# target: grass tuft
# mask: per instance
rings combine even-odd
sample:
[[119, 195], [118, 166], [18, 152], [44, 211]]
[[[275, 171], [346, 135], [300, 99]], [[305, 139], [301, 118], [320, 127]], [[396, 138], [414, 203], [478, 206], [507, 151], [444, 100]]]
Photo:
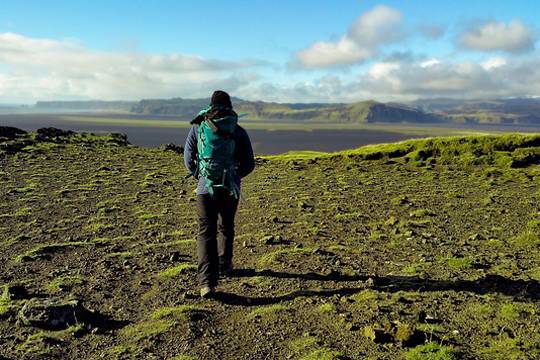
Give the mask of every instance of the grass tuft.
[[350, 297], [354, 302], [360, 302], [358, 303], [365, 302], [370, 302], [375, 300], [378, 298], [378, 294], [375, 290], [365, 289], [358, 293], [354, 294]]
[[193, 264], [181, 264], [176, 266], [167, 269], [159, 273], [158, 276], [164, 278], [172, 278], [176, 277], [181, 274], [183, 274], [187, 272], [193, 271], [197, 269], [197, 266]]
[[324, 303], [318, 307], [319, 312], [324, 313], [334, 313], [336, 312], [336, 308], [334, 304], [330, 303]]
[[171, 330], [176, 324], [176, 322], [169, 320], [153, 320], [149, 321], [145, 321], [134, 324], [123, 328], [120, 332], [121, 336], [125, 338], [131, 342], [137, 342], [144, 339], [157, 336], [165, 333]]
[[537, 232], [531, 229], [527, 229], [527, 230], [512, 238], [510, 242], [515, 245], [522, 247], [526, 247], [539, 245], [540, 243], [540, 239]]
[[2, 294], [0, 296], [0, 316], [6, 313], [12, 308], [13, 304], [10, 295], [8, 285], [4, 285], [3, 288]]
[[417, 346], [406, 353], [406, 360], [453, 360], [458, 359], [458, 355], [454, 349], [448, 346], [444, 346], [434, 342], [429, 342], [422, 345]]
[[472, 264], [472, 260], [470, 258], [460, 257], [444, 257], [446, 258], [441, 258], [441, 262], [442, 262], [451, 268], [460, 270], [464, 269], [468, 269], [471, 268]]
[[340, 352], [335, 350], [324, 348], [322, 349], [318, 349], [313, 351], [309, 354], [300, 358], [300, 360], [337, 360], [343, 357], [343, 354]]
[[16, 347], [17, 352], [33, 357], [36, 356], [45, 356], [52, 352], [58, 345], [74, 335], [84, 330], [84, 325], [78, 324], [79, 325], [74, 325], [64, 330], [56, 331], [39, 331], [29, 335], [24, 342], [23, 342]]
[[266, 267], [273, 264], [277, 262], [283, 261], [284, 258], [298, 254], [304, 254], [308, 253], [312, 250], [308, 248], [295, 248], [291, 249], [282, 249], [267, 253], [260, 257], [258, 264], [260, 268]]
[[268, 318], [278, 314], [281, 314], [289, 311], [290, 309], [289, 307], [281, 304], [276, 304], [274, 305], [266, 306], [255, 309], [251, 311], [248, 315], [248, 319], [252, 319], [260, 317]]

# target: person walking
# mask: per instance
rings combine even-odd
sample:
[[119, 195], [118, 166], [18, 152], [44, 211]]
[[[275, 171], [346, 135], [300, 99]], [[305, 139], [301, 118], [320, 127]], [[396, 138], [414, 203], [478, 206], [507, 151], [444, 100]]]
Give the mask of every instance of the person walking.
[[198, 278], [201, 298], [213, 297], [220, 275], [225, 276], [232, 272], [233, 243], [235, 234], [234, 223], [240, 192], [241, 179], [254, 171], [255, 163], [252, 147], [248, 134], [238, 123], [238, 117], [233, 109], [230, 97], [225, 91], [217, 90], [212, 95], [210, 105], [201, 111], [191, 122], [192, 126], [187, 137], [184, 149], [184, 163], [190, 174], [198, 179], [197, 196], [198, 235], [197, 240], [198, 264]]

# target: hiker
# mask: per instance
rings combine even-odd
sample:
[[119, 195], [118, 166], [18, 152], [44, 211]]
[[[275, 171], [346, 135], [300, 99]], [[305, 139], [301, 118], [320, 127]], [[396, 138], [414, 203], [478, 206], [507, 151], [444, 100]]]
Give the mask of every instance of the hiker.
[[215, 293], [219, 275], [230, 275], [233, 269], [232, 256], [233, 256], [234, 220], [240, 194], [241, 179], [253, 171], [255, 164], [251, 143], [247, 132], [237, 124], [238, 116], [233, 110], [230, 97], [226, 92], [218, 90], [212, 94], [210, 106], [200, 112], [195, 119], [191, 121], [192, 127], [186, 140], [184, 154], [184, 163], [191, 175], [198, 179], [197, 194], [198, 236], [197, 242], [198, 260], [198, 280], [201, 288], [200, 295], [205, 298], [210, 297]]

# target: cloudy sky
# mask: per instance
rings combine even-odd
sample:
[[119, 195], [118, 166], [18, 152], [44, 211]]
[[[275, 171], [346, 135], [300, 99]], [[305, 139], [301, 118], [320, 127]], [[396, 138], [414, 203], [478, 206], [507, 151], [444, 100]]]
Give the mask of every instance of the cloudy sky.
[[324, 0], [136, 1], [82, 1], [17, 1], [3, 0], [0, 13], [0, 103], [32, 103], [38, 100], [113, 99], [137, 100], [142, 98], [205, 97], [218, 87], [244, 99], [287, 102], [349, 102], [369, 99], [402, 101], [430, 97], [481, 98], [520, 96], [540, 96], [540, 1], [398, 1]]

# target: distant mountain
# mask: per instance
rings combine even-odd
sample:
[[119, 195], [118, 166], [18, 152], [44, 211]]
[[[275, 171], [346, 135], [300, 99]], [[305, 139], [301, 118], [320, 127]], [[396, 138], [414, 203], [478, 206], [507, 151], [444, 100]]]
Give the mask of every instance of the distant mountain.
[[[349, 104], [337, 103], [332, 104], [316, 103], [280, 103], [256, 101], [249, 101], [233, 98], [233, 105], [238, 114], [248, 119], [299, 121], [311, 120], [315, 121], [354, 122], [372, 123], [377, 122], [390, 122], [433, 123], [448, 121], [443, 115], [426, 113], [416, 108], [400, 104], [386, 104], [373, 101], [366, 101]], [[175, 98], [164, 100], [160, 99], [148, 100], [142, 100], [131, 108], [131, 112], [139, 114], [170, 115], [186, 118], [194, 117], [200, 110], [209, 104], [210, 99], [190, 99]]]
[[431, 112], [446, 116], [455, 122], [484, 123], [491, 123], [534, 124], [540, 124], [540, 98], [509, 98], [507, 99], [479, 100], [436, 99], [421, 99], [410, 103], [410, 105], [422, 111]]
[[0, 114], [13, 114], [29, 112], [29, 109], [32, 109], [31, 105], [21, 104], [0, 104]]
[[[540, 124], [540, 98], [517, 98], [482, 100], [466, 100], [441, 98], [421, 99], [404, 104], [394, 103], [384, 103], [371, 100], [352, 103], [281, 103], [257, 101], [249, 101], [233, 97], [233, 105], [238, 114], [249, 120], [314, 121], [353, 123], [441, 123], [447, 122], [460, 123], [519, 124]], [[38, 101], [35, 106], [21, 107], [17, 109], [9, 107], [0, 108], [0, 113], [29, 112], [39, 113], [68, 112], [114, 112], [160, 116], [171, 116], [187, 120], [192, 118], [202, 109], [210, 103], [210, 98], [186, 99], [180, 97], [169, 99], [146, 99], [138, 101]]]
[[0, 109], [18, 108], [25, 107], [29, 105], [21, 104], [16, 104], [4, 103], [0, 103]]
[[34, 109], [47, 111], [56, 110], [81, 111], [129, 111], [136, 102], [130, 101], [113, 101], [91, 100], [89, 101], [38, 101], [34, 107]]
[[129, 112], [139, 114], [164, 115], [172, 115], [188, 119], [195, 117], [196, 114], [210, 103], [210, 98], [200, 99], [193, 99], [173, 98], [171, 99], [144, 99], [132, 105]]

